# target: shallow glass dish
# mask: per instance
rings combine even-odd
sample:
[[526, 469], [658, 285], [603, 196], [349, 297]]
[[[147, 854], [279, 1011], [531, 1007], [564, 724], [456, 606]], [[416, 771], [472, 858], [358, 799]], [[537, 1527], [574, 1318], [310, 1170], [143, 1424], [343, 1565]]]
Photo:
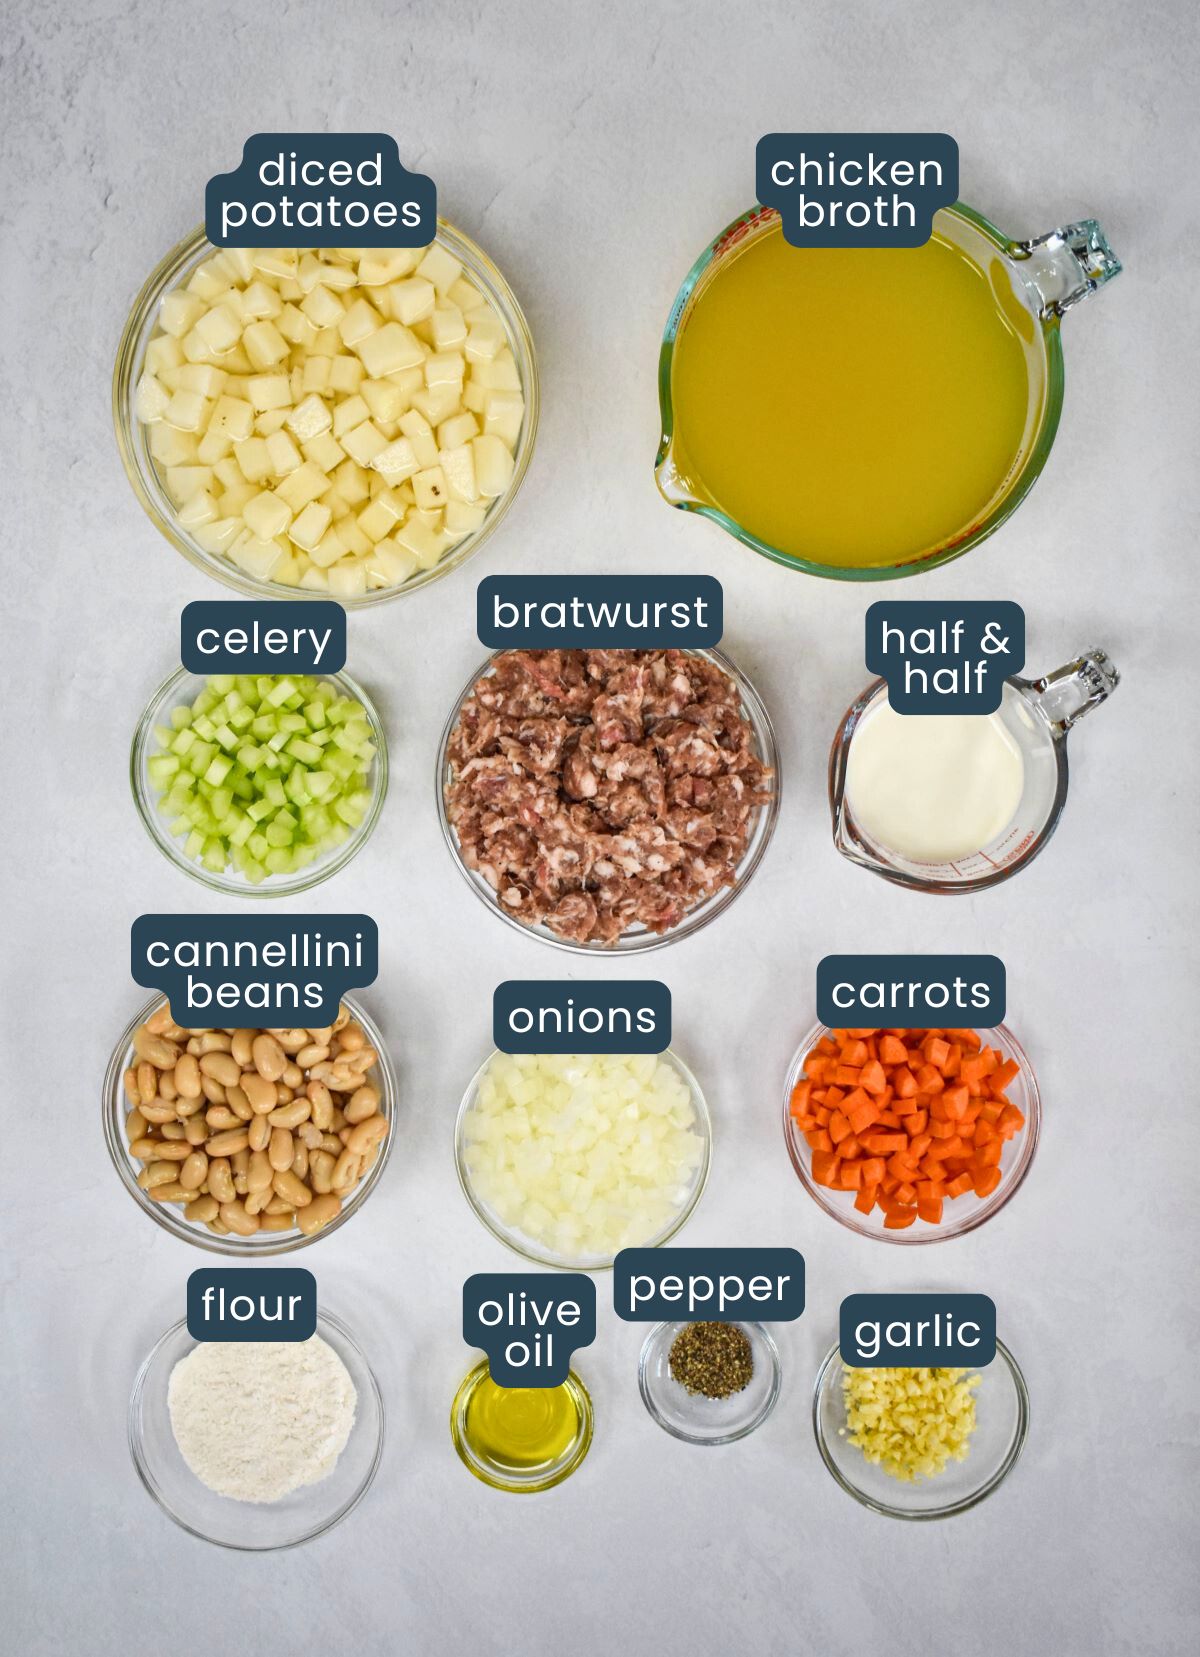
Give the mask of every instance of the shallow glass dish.
[[[147, 428], [135, 417], [134, 395], [164, 295], [186, 282], [195, 267], [218, 250], [208, 242], [201, 225], [167, 254], [147, 279], [135, 300], [119, 344], [113, 376], [112, 401], [115, 432], [122, 463], [140, 505], [166, 540], [204, 573], [244, 594], [302, 600], [336, 595], [255, 579], [220, 555], [207, 552], [178, 523], [177, 510], [164, 489], [148, 447]], [[348, 609], [379, 604], [422, 588], [455, 570], [482, 546], [503, 520], [524, 479], [532, 456], [539, 419], [539, 382], [533, 343], [524, 314], [504, 276], [483, 251], [461, 231], [439, 217], [436, 241], [462, 263], [466, 275], [488, 298], [503, 322], [522, 383], [526, 410], [514, 457], [514, 474], [507, 490], [489, 511], [482, 525], [451, 549], [438, 564], [397, 586], [337, 599]]]
[[289, 874], [268, 875], [256, 886], [231, 866], [218, 873], [185, 855], [182, 842], [172, 834], [147, 770], [147, 761], [160, 751], [153, 731], [157, 725], [169, 725], [172, 708], [195, 701], [205, 687], [208, 676], [192, 674], [181, 667], [157, 688], [139, 719], [131, 744], [129, 777], [134, 802], [144, 829], [164, 856], [182, 872], [214, 891], [242, 898], [270, 898], [292, 896], [316, 886], [345, 867], [360, 850], [376, 826], [387, 793], [388, 761], [386, 737], [380, 716], [364, 690], [344, 673], [314, 676], [334, 684], [341, 693], [360, 702], [364, 710], [376, 750], [368, 781], [372, 800], [363, 819], [344, 842], [303, 869]]
[[519, 1465], [484, 1456], [471, 1444], [466, 1431], [467, 1410], [476, 1389], [489, 1373], [489, 1361], [485, 1358], [463, 1380], [452, 1403], [450, 1419], [451, 1436], [457, 1453], [472, 1474], [491, 1487], [511, 1493], [532, 1493], [548, 1489], [562, 1482], [578, 1469], [590, 1449], [594, 1428], [593, 1406], [588, 1391], [575, 1373], [570, 1370], [565, 1384], [576, 1407], [578, 1418], [578, 1433], [561, 1455], [551, 1460], [531, 1465]]
[[506, 910], [483, 875], [467, 867], [448, 813], [445, 792], [453, 777], [448, 758], [449, 743], [464, 706], [479, 679], [493, 670], [495, 655], [482, 664], [462, 691], [446, 723], [439, 746], [435, 782], [438, 814], [443, 836], [460, 874], [489, 910], [521, 934], [537, 938], [561, 950], [586, 956], [628, 954], [655, 950], [696, 932], [726, 910], [748, 883], [762, 861], [774, 831], [779, 812], [780, 768], [774, 729], [766, 707], [751, 681], [718, 649], [687, 651], [708, 659], [728, 674], [738, 689], [743, 712], [751, 725], [757, 756], [772, 773], [771, 795], [755, 816], [744, 854], [736, 868], [734, 882], [691, 908], [677, 926], [659, 935], [640, 925], [628, 929], [614, 943], [576, 942], [559, 937], [544, 924], [528, 925]]
[[361, 1500], [375, 1477], [384, 1444], [384, 1408], [379, 1386], [363, 1352], [347, 1327], [329, 1312], [318, 1311], [317, 1333], [337, 1353], [351, 1376], [357, 1395], [355, 1423], [345, 1448], [327, 1477], [272, 1503], [249, 1503], [221, 1496], [202, 1483], [183, 1460], [172, 1431], [168, 1405], [168, 1383], [174, 1367], [196, 1347], [183, 1319], [165, 1332], [142, 1363], [134, 1382], [128, 1409], [128, 1439], [133, 1462], [142, 1483], [164, 1512], [185, 1530], [207, 1542], [239, 1551], [261, 1552], [297, 1546], [328, 1531], [346, 1517]]
[[362, 1027], [380, 1059], [368, 1078], [380, 1093], [379, 1110], [390, 1126], [374, 1165], [344, 1201], [339, 1215], [311, 1237], [301, 1232], [260, 1232], [246, 1238], [235, 1234], [220, 1237], [203, 1225], [187, 1220], [178, 1205], [152, 1201], [136, 1182], [141, 1164], [129, 1154], [124, 1124], [130, 1107], [124, 1094], [123, 1077], [133, 1060], [133, 1035], [165, 999], [156, 993], [132, 1019], [115, 1046], [106, 1071], [102, 1099], [102, 1123], [107, 1148], [121, 1182], [143, 1212], [170, 1234], [206, 1251], [254, 1260], [299, 1249], [335, 1232], [356, 1214], [377, 1186], [390, 1155], [395, 1133], [398, 1087], [395, 1071], [379, 1028], [358, 1003], [348, 995], [341, 1000]]
[[951, 1461], [937, 1477], [905, 1483], [870, 1462], [841, 1434], [847, 1425], [839, 1346], [834, 1345], [823, 1360], [814, 1383], [812, 1417], [817, 1446], [827, 1469], [843, 1489], [874, 1512], [899, 1519], [926, 1520], [945, 1518], [976, 1506], [999, 1487], [1019, 1458], [1027, 1436], [1029, 1421], [1029, 1395], [1022, 1372], [1009, 1349], [998, 1339], [994, 1360], [978, 1371], [982, 1379], [976, 1391], [976, 1427], [969, 1440], [969, 1452], [963, 1463]]
[[[455, 1159], [461, 1189], [478, 1218], [500, 1242], [534, 1264], [564, 1269], [594, 1271], [611, 1269], [614, 1255], [588, 1255], [573, 1257], [555, 1254], [543, 1245], [506, 1224], [476, 1192], [468, 1162], [467, 1119], [483, 1076], [497, 1054], [494, 1049], [472, 1078], [460, 1104], [455, 1127]], [[703, 1140], [702, 1156], [684, 1200], [668, 1224], [657, 1234], [626, 1246], [653, 1247], [662, 1245], [676, 1236], [693, 1212], [707, 1183], [712, 1158], [712, 1126], [707, 1104], [695, 1076], [672, 1048], [658, 1056], [672, 1065], [690, 1089], [696, 1114], [695, 1128]]]
[[676, 1337], [690, 1325], [686, 1320], [660, 1323], [649, 1331], [640, 1354], [638, 1376], [640, 1395], [651, 1418], [668, 1433], [691, 1444], [724, 1445], [746, 1437], [767, 1419], [779, 1398], [781, 1382], [781, 1361], [776, 1343], [764, 1324], [740, 1321], [736, 1326], [746, 1335], [753, 1352], [753, 1373], [747, 1387], [725, 1399], [714, 1399], [690, 1393], [671, 1375], [669, 1356]]
[[1020, 1065], [1020, 1074], [1005, 1090], [1025, 1117], [1025, 1126], [1015, 1138], [1006, 1142], [1001, 1160], [1002, 1178], [995, 1190], [982, 1200], [971, 1191], [944, 1204], [942, 1223], [933, 1226], [918, 1219], [905, 1230], [885, 1230], [883, 1212], [877, 1207], [867, 1216], [854, 1208], [854, 1192], [833, 1191], [816, 1183], [812, 1176], [812, 1151], [789, 1111], [791, 1093], [802, 1075], [806, 1058], [818, 1040], [830, 1032], [826, 1026], [817, 1023], [800, 1043], [790, 1063], [783, 1094], [783, 1129], [791, 1162], [803, 1186], [826, 1213], [860, 1235], [895, 1244], [930, 1244], [968, 1234], [993, 1217], [1014, 1196], [1027, 1175], [1037, 1148], [1041, 1123], [1041, 1101], [1036, 1077], [1024, 1048], [1004, 1023], [987, 1032], [992, 1042]]

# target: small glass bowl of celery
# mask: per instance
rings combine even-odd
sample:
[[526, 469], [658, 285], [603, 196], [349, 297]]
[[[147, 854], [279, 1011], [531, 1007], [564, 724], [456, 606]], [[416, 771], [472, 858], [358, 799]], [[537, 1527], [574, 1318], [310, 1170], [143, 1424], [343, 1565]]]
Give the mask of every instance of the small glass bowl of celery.
[[365, 692], [346, 675], [195, 675], [180, 669], [158, 688], [140, 719], [131, 748], [130, 781], [138, 813], [150, 837], [171, 863], [213, 890], [245, 897], [280, 897], [303, 892], [341, 870], [364, 844], [378, 820], [387, 788], [387, 749], [381, 720]]

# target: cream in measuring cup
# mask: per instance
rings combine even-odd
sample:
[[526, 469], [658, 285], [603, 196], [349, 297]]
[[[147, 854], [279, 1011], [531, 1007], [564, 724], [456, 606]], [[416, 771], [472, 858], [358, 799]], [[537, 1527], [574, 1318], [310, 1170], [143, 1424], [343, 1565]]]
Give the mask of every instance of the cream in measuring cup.
[[901, 856], [924, 862], [948, 863], [972, 856], [1001, 836], [1015, 816], [1022, 798], [1025, 766], [1021, 750], [999, 715], [899, 715], [884, 697], [857, 727], [850, 745], [846, 777], [846, 800], [856, 821], [871, 839]]
[[874, 680], [847, 711], [832, 744], [829, 768], [829, 793], [834, 843], [842, 855], [890, 881], [926, 892], [977, 892], [1007, 878], [1036, 856], [1054, 831], [1066, 799], [1068, 783], [1067, 736], [1076, 721], [1110, 695], [1120, 679], [1106, 652], [1093, 649], [1041, 679], [1009, 678], [1004, 682], [999, 709], [988, 715], [899, 715], [890, 707], [886, 682]]

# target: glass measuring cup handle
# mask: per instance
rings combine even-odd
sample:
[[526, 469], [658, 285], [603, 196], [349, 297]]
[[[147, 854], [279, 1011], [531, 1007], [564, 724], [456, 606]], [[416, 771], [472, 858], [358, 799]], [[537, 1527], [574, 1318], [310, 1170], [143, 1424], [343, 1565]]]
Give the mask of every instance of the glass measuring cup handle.
[[1079, 719], [1106, 700], [1119, 684], [1120, 675], [1106, 652], [1098, 648], [1086, 651], [1082, 655], [1039, 680], [1025, 682], [1056, 735], [1065, 735]]
[[1029, 266], [1024, 274], [1031, 278], [1042, 300], [1042, 318], [1057, 318], [1118, 274], [1123, 268], [1098, 221], [1087, 219], [1058, 228], [1031, 240], [1010, 243], [1008, 249], [1010, 259]]

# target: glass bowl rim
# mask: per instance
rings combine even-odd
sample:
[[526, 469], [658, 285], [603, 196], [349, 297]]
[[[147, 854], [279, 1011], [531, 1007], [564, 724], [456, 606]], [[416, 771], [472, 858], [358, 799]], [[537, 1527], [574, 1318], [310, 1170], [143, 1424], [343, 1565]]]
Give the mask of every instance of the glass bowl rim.
[[[886, 1517], [919, 1522], [944, 1519], [972, 1509], [996, 1491], [1017, 1463], [1025, 1446], [1029, 1430], [1030, 1398], [1024, 1375], [1009, 1347], [997, 1337], [994, 1363], [1001, 1358], [1013, 1386], [1017, 1404], [1017, 1422], [1012, 1441], [997, 1468], [978, 1489], [955, 1501], [928, 1510], [912, 1511], [873, 1498], [853, 1484], [836, 1465], [826, 1440], [821, 1420], [821, 1399], [827, 1375], [840, 1358], [840, 1344], [835, 1342], [819, 1365], [813, 1385], [811, 1413], [814, 1435], [822, 1462], [837, 1484], [863, 1506]], [[989, 1366], [971, 1372], [984, 1373]]]
[[310, 1236], [299, 1231], [270, 1233], [278, 1241], [269, 1245], [257, 1244], [255, 1238], [220, 1237], [174, 1212], [174, 1205], [152, 1203], [138, 1185], [124, 1135], [124, 1121], [128, 1111], [123, 1093], [123, 1078], [134, 1032], [168, 998], [157, 992], [129, 1022], [111, 1054], [104, 1079], [101, 1103], [104, 1140], [121, 1182], [140, 1209], [169, 1234], [201, 1250], [251, 1263], [304, 1248], [335, 1232], [356, 1214], [373, 1192], [390, 1157], [399, 1106], [398, 1080], [388, 1049], [376, 1022], [349, 993], [339, 998], [362, 1025], [379, 1055], [381, 1110], [390, 1125], [375, 1163], [351, 1194], [351, 1200], [329, 1224]]
[[773, 1411], [780, 1397], [782, 1386], [782, 1360], [778, 1345], [766, 1324], [758, 1320], [740, 1319], [727, 1320], [744, 1329], [752, 1328], [767, 1354], [771, 1369], [771, 1381], [766, 1398], [755, 1414], [735, 1430], [717, 1436], [692, 1434], [667, 1419], [662, 1413], [652, 1395], [647, 1375], [647, 1367], [652, 1346], [663, 1331], [677, 1325], [684, 1326], [707, 1320], [699, 1319], [662, 1320], [651, 1326], [644, 1340], [639, 1354], [638, 1367], [639, 1394], [649, 1416], [659, 1427], [680, 1441], [704, 1447], [714, 1447], [735, 1443], [748, 1436], [766, 1421]]
[[612, 943], [576, 942], [556, 936], [542, 923], [532, 927], [505, 910], [489, 887], [466, 866], [445, 800], [449, 744], [465, 703], [480, 680], [491, 672], [498, 657], [511, 653], [511, 648], [493, 652], [473, 674], [455, 700], [441, 735], [436, 759], [435, 790], [440, 830], [456, 868], [484, 907], [522, 935], [568, 953], [591, 958], [618, 959], [623, 956], [650, 953], [693, 935], [724, 913], [748, 885], [767, 854], [778, 821], [782, 783], [782, 769], [772, 715], [753, 681], [719, 648], [688, 648], [682, 653], [707, 658], [728, 675], [738, 691], [762, 763], [772, 772], [770, 793], [752, 822], [751, 841], [732, 882], [688, 910], [677, 925], [661, 935], [650, 932], [625, 933]]
[[[171, 284], [206, 246], [215, 254], [223, 250], [209, 243], [202, 223], [172, 247], [153, 268], [138, 291], [121, 334], [114, 363], [111, 394], [113, 425], [122, 465], [139, 505], [166, 541], [205, 575], [246, 596], [303, 600], [337, 597], [327, 592], [282, 585], [248, 575], [221, 555], [207, 553], [162, 509], [146, 481], [134, 436], [133, 394], [145, 354], [137, 346], [148, 318]], [[506, 277], [473, 238], [439, 215], [436, 239], [462, 259], [472, 279], [484, 288], [502, 319], [521, 374], [525, 413], [514, 457], [514, 474], [503, 496], [499, 497], [478, 529], [469, 533], [429, 570], [395, 586], [337, 598], [345, 608], [364, 609], [425, 588], [461, 566], [484, 544], [506, 515], [526, 476], [535, 446], [540, 416], [540, 377], [529, 323]]]
[[[553, 1258], [548, 1251], [539, 1252], [531, 1242], [528, 1246], [519, 1242], [492, 1217], [474, 1191], [465, 1164], [465, 1121], [485, 1073], [501, 1050], [494, 1047], [474, 1072], [459, 1104], [454, 1123], [455, 1165], [460, 1188], [474, 1214], [493, 1237], [513, 1253], [535, 1265], [555, 1270], [594, 1273], [613, 1271], [615, 1259], [586, 1264]], [[694, 1213], [707, 1186], [712, 1167], [714, 1135], [711, 1116], [705, 1095], [691, 1069], [672, 1046], [653, 1057], [670, 1062], [689, 1086], [704, 1147], [702, 1161], [692, 1190], [686, 1202], [660, 1234], [634, 1246], [649, 1248], [662, 1246], [677, 1236]]]
[[[827, 579], [857, 582], [900, 579], [939, 567], [965, 554], [1000, 528], [1024, 500], [1043, 471], [1061, 420], [1065, 381], [1059, 317], [1053, 314], [1039, 318], [1046, 357], [1046, 375], [1042, 416], [1017, 479], [1008, 492], [976, 526], [937, 551], [887, 567], [834, 566], [789, 555], [757, 537], [716, 506], [692, 500], [668, 500], [668, 504], [710, 521], [743, 545], [783, 567]], [[679, 331], [691, 297], [725, 242], [779, 216], [777, 210], [757, 203], [731, 220], [692, 263], [672, 302], [660, 345], [658, 383], [661, 434], [654, 465], [656, 478], [674, 443], [675, 418], [671, 384], [671, 366]], [[964, 221], [1008, 256], [1016, 244], [977, 210], [958, 200], [936, 210]]]
[[193, 673], [181, 666], [167, 677], [151, 695], [136, 724], [130, 746], [128, 776], [137, 814], [147, 835], [169, 863], [207, 889], [229, 897], [258, 901], [297, 896], [341, 872], [366, 844], [377, 824], [388, 792], [389, 768], [387, 737], [382, 718], [367, 691], [344, 671], [310, 675], [332, 684], [361, 704], [369, 722], [376, 752], [368, 779], [372, 801], [362, 822], [336, 850], [275, 884], [254, 885], [225, 871], [218, 875], [184, 856], [174, 836], [167, 833], [156, 798], [152, 798], [144, 771], [147, 760], [154, 757], [149, 751], [155, 712], [170, 695], [178, 693], [188, 681], [230, 676]]
[[163, 1512], [184, 1531], [202, 1541], [234, 1552], [261, 1553], [279, 1552], [303, 1545], [325, 1534], [344, 1520], [363, 1500], [374, 1481], [382, 1458], [386, 1435], [386, 1411], [379, 1382], [360, 1344], [347, 1326], [339, 1317], [319, 1306], [316, 1333], [322, 1335], [322, 1324], [330, 1327], [352, 1352], [360, 1365], [376, 1407], [378, 1422], [377, 1440], [370, 1465], [355, 1492], [329, 1519], [302, 1535], [282, 1542], [258, 1545], [223, 1540], [196, 1528], [175, 1511], [159, 1488], [143, 1453], [140, 1427], [141, 1403], [152, 1364], [166, 1344], [188, 1327], [186, 1317], [175, 1322], [157, 1339], [139, 1366], [134, 1378], [127, 1407], [127, 1442], [134, 1467], [143, 1486]]
[[790, 1112], [790, 1098], [808, 1051], [832, 1028], [818, 1021], [797, 1046], [788, 1064], [783, 1089], [783, 1129], [790, 1162], [803, 1188], [825, 1214], [855, 1233], [871, 1241], [906, 1246], [922, 1246], [955, 1240], [976, 1230], [1002, 1210], [1022, 1186], [1035, 1157], [1040, 1137], [1042, 1111], [1040, 1091], [1036, 1074], [1020, 1041], [1006, 1023], [970, 1027], [992, 1031], [998, 1042], [1007, 1043], [1026, 1080], [1028, 1107], [1020, 1156], [996, 1191], [1003, 1193], [989, 1206], [982, 1205], [958, 1224], [928, 1226], [919, 1232], [916, 1223], [904, 1230], [889, 1231], [874, 1229], [862, 1223], [851, 1203], [836, 1208], [827, 1198], [826, 1188], [817, 1185], [796, 1142], [796, 1132]]
[[490, 1474], [486, 1464], [471, 1454], [463, 1425], [467, 1405], [476, 1388], [490, 1372], [490, 1360], [486, 1356], [469, 1370], [457, 1389], [451, 1404], [450, 1425], [452, 1442], [461, 1461], [474, 1476], [490, 1488], [513, 1494], [534, 1494], [556, 1486], [572, 1475], [587, 1457], [594, 1435], [594, 1409], [588, 1388], [573, 1368], [569, 1368], [565, 1385], [575, 1400], [579, 1411], [579, 1433], [561, 1459], [548, 1471], [530, 1480], [509, 1480]]

